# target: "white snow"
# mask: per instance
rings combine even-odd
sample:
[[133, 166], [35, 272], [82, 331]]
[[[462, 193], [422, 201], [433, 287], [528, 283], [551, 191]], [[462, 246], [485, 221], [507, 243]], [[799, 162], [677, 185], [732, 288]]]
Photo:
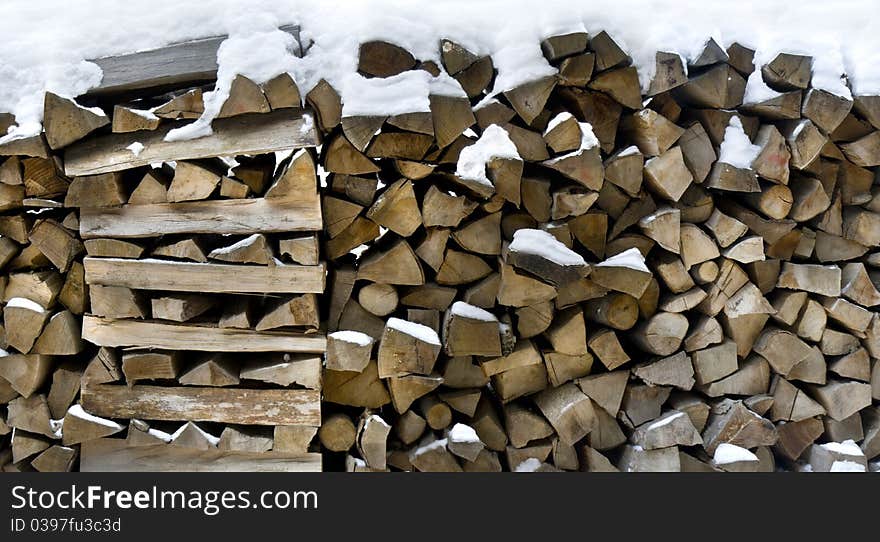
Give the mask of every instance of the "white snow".
[[95, 416], [85, 411], [80, 404], [75, 404], [68, 409], [67, 414], [90, 422], [113, 428], [117, 430], [122, 430], [123, 426], [113, 421]]
[[543, 230], [524, 228], [516, 231], [508, 248], [512, 251], [539, 256], [562, 266], [575, 266], [586, 265], [584, 258], [567, 247], [551, 234]]
[[438, 336], [435, 330], [427, 326], [413, 322], [392, 317], [386, 322], [386, 326], [416, 338], [422, 341], [439, 346], [441, 344]]
[[131, 108], [127, 110], [130, 111], [129, 112], [142, 117], [148, 120], [161, 120], [153, 112], [153, 110], [144, 110]]
[[452, 306], [450, 310], [453, 315], [471, 319], [489, 322], [497, 322], [498, 320], [496, 316], [489, 312], [483, 309], [461, 301], [456, 301]]
[[631, 155], [639, 154], [640, 152], [638, 146], [632, 145], [617, 153], [617, 157], [623, 157]]
[[[220, 440], [220, 438], [212, 435], [206, 432], [196, 424], [192, 422], [192, 426], [213, 446], [217, 446]], [[171, 442], [172, 442], [181, 436], [190, 422], [184, 424], [176, 431], [171, 435]]]
[[845, 455], [860, 457], [864, 456], [864, 454], [860, 447], [851, 439], [847, 439], [840, 443], [834, 442], [830, 442], [819, 446], [831, 452], [833, 452]]
[[360, 346], [368, 346], [373, 342], [373, 338], [366, 334], [361, 332], [349, 330], [341, 330], [329, 334], [330, 337], [337, 340], [356, 344]]
[[666, 425], [679, 418], [685, 414], [682, 412], [678, 412], [667, 416], [653, 423], [647, 427], [647, 430], [652, 430], [657, 429]]
[[50, 419], [49, 424], [50, 424], [50, 428], [56, 438], [63, 438], [63, 432], [64, 418], [60, 419]]
[[[304, 96], [323, 77], [342, 93], [345, 114], [389, 113], [388, 108], [424, 110], [428, 93], [461, 91], [445, 76], [434, 79], [421, 71], [410, 72], [396, 81], [365, 78], [356, 73], [358, 42], [383, 38], [409, 49], [417, 59], [440, 63], [438, 42], [443, 36], [454, 40], [479, 55], [491, 55], [498, 74], [491, 96], [555, 71], [540, 54], [540, 40], [556, 33], [585, 30], [593, 35], [606, 29], [632, 58], [644, 89], [653, 77], [656, 51], [671, 51], [694, 59], [711, 36], [724, 48], [736, 41], [756, 49], [756, 65], [769, 61], [780, 51], [813, 54], [814, 85], [838, 94], [849, 94], [840, 76], [846, 73], [856, 94], [880, 94], [880, 49], [876, 31], [866, 18], [877, 9], [874, 0], [851, 0], [843, 7], [821, 0], [803, 0], [794, 4], [783, 2], [704, 0], [698, 4], [660, 0], [596, 0], [574, 4], [566, 0], [543, 0], [539, 9], [529, 0], [451, 0], [444, 2], [385, 0], [340, 3], [317, 0], [251, 0], [243, 10], [239, 0], [216, 0], [182, 3], [177, 0], [152, 0], [148, 11], [137, 3], [121, 4], [114, 0], [91, 0], [87, 3], [64, 0], [6, 0], [0, 4], [0, 20], [4, 20], [4, 46], [0, 52], [0, 111], [11, 111], [18, 119], [17, 137], [38, 132], [42, 114], [42, 93], [47, 89], [64, 96], [76, 96], [101, 82], [101, 69], [83, 59], [147, 50], [180, 41], [223, 34], [232, 35], [218, 55], [220, 70], [217, 91], [206, 96], [207, 119], [217, 113], [235, 73], [242, 73], [259, 82], [284, 71], [292, 73]], [[277, 26], [299, 22], [306, 55], [299, 59], [290, 52], [291, 41]], [[172, 137], [210, 132], [206, 122], [196, 122]]]
[[756, 70], [748, 77], [743, 100], [743, 104], [756, 104], [779, 97], [781, 93], [772, 89], [765, 83], [761, 74], [761, 70]]
[[372, 423], [377, 423], [383, 426], [383, 427], [390, 428], [387, 422], [378, 415], [372, 413], [365, 421], [364, 426], [364, 430], [366, 430], [368, 426]]
[[745, 133], [740, 119], [736, 116], [732, 116], [726, 129], [724, 139], [720, 145], [718, 161], [729, 164], [737, 168], [744, 169], [749, 169], [752, 163], [761, 152], [761, 147], [753, 144]]
[[595, 265], [598, 267], [624, 267], [636, 270], [651, 273], [646, 265], [644, 258], [640, 251], [636, 248], [632, 248], [606, 259], [606, 260]]
[[550, 120], [544, 132], [545, 136], [550, 132], [556, 127], [562, 123], [570, 119], [574, 118], [572, 114], [566, 111], [564, 111], [559, 113]]
[[170, 443], [174, 438], [171, 434], [152, 428], [149, 428], [147, 432], [148, 434], [161, 440], [166, 443]]
[[541, 461], [536, 458], [528, 458], [517, 465], [514, 472], [535, 472], [542, 465]]
[[5, 349], [0, 348], [0, 357], [5, 357], [9, 356], [9, 355], [8, 351], [4, 350]]
[[448, 438], [450, 442], [463, 443], [470, 443], [481, 442], [475, 430], [469, 426], [461, 423], [457, 423], [448, 431]]
[[759, 461], [758, 457], [750, 451], [744, 448], [728, 443], [721, 443], [716, 449], [713, 458], [714, 463], [720, 465], [746, 461]]
[[131, 151], [136, 157], [143, 151], [144, 147], [145, 146], [141, 143], [139, 142], [135, 142], [126, 147], [126, 149]]
[[830, 472], [866, 472], [865, 466], [859, 463], [854, 462], [845, 460], [846, 461], [834, 461], [830, 469]]
[[6, 307], [11, 308], [15, 307], [24, 309], [39, 313], [45, 312], [45, 310], [42, 306], [35, 302], [29, 299], [21, 297], [14, 297], [8, 301]]
[[218, 248], [212, 251], [211, 250], [211, 255], [223, 255], [232, 253], [237, 250], [243, 249], [252, 245], [260, 239], [261, 235], [259, 234], [254, 234], [233, 244], [225, 247]]
[[417, 457], [422, 454], [434, 449], [443, 448], [447, 446], [448, 440], [444, 438], [432, 441], [419, 447], [411, 452], [413, 457]]
[[497, 125], [493, 124], [485, 129], [481, 137], [473, 144], [462, 149], [459, 155], [455, 174], [460, 178], [475, 181], [485, 185], [492, 186], [491, 182], [486, 175], [486, 164], [493, 159], [498, 158], [516, 159], [520, 158], [515, 145], [510, 138], [506, 130]]
[[585, 151], [593, 148], [599, 146], [599, 142], [592, 129], [591, 123], [583, 122], [578, 122], [581, 132], [581, 141], [578, 149], [551, 159], [545, 162], [549, 164], [554, 164], [567, 158], [579, 155]]

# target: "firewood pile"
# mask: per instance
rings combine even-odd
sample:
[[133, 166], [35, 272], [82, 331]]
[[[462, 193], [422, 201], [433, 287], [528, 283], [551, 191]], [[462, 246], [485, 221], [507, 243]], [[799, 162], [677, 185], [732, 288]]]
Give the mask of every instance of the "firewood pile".
[[[880, 452], [880, 291], [880, 193], [874, 183], [880, 159], [880, 99], [840, 96], [811, 86], [811, 58], [781, 53], [765, 66], [753, 66], [753, 51], [736, 44], [725, 50], [712, 40], [687, 64], [679, 54], [656, 53], [656, 73], [643, 94], [636, 68], [610, 35], [563, 34], [546, 39], [540, 49], [559, 73], [492, 95], [494, 63], [449, 40], [439, 43], [442, 68], [391, 43], [362, 43], [358, 69], [364, 77], [390, 77], [408, 70], [444, 71], [461, 84], [461, 96], [430, 95], [430, 111], [386, 116], [343, 116], [338, 93], [324, 81], [306, 95], [324, 135], [321, 163], [329, 175], [322, 201], [325, 225], [324, 253], [330, 265], [323, 424], [317, 436], [330, 455], [324, 465], [356, 471], [684, 471], [863, 470]], [[757, 102], [745, 92], [750, 76], [762, 91]]]
[[239, 76], [208, 137], [172, 142], [164, 137], [184, 119], [198, 118], [204, 109], [201, 88], [185, 89], [171, 94], [86, 108], [72, 100], [46, 94], [43, 134], [2, 149], [2, 215], [4, 359], [0, 360], [0, 425], [3, 470], [321, 470], [321, 455], [308, 448], [320, 424], [321, 363], [327, 340], [320, 331], [319, 298], [325, 287], [325, 267], [320, 260], [317, 233], [322, 229], [314, 147], [318, 141], [311, 116], [303, 111], [296, 84], [286, 74], [259, 86]]
[[[358, 72], [378, 80], [420, 69], [438, 83], [420, 111], [386, 115], [346, 115], [340, 93], [325, 79], [303, 94], [288, 74], [257, 82], [237, 75], [209, 131], [189, 139], [174, 132], [210, 110], [205, 75], [215, 71], [218, 40], [198, 42], [167, 78], [162, 71], [179, 48], [139, 53], [101, 63], [106, 79], [94, 93], [75, 99], [46, 94], [43, 134], [0, 144], [0, 291], [3, 331], [0, 349], [0, 466], [5, 471], [123, 470], [574, 471], [874, 471], [880, 451], [880, 218], [880, 97], [839, 95], [810, 85], [812, 58], [786, 53], [755, 66], [754, 51], [735, 43], [725, 50], [711, 39], [693, 59], [658, 51], [654, 76], [646, 83], [612, 35], [562, 34], [542, 41], [540, 50], [558, 72], [497, 93], [493, 59], [443, 39], [436, 63], [383, 40], [360, 44]], [[16, 121], [0, 113], [0, 134]]]

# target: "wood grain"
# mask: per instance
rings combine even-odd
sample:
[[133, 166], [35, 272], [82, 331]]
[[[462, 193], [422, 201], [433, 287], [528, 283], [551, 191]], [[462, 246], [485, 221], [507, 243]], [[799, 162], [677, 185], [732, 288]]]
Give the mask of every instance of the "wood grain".
[[129, 447], [123, 439], [102, 438], [83, 443], [81, 449], [80, 472], [281, 472], [320, 472], [322, 468], [321, 454], [313, 453], [298, 455], [280, 452], [233, 452], [217, 450], [206, 451], [168, 445], [141, 446]]
[[[255, 155], [284, 150], [315, 146], [320, 142], [314, 125], [312, 113], [297, 109], [283, 109], [269, 113], [240, 115], [213, 121], [213, 135], [182, 141], [164, 141], [165, 136], [171, 130], [184, 124], [172, 123], [153, 131], [143, 131], [132, 133], [109, 134], [79, 141], [66, 149], [64, 163], [66, 176], [94, 175], [138, 167], [154, 163], [232, 155]], [[137, 142], [143, 145], [143, 150], [135, 156], [127, 147]]]
[[326, 348], [326, 337], [321, 334], [308, 335], [296, 333], [276, 331], [265, 331], [261, 332], [245, 329], [221, 328], [195, 324], [174, 324], [136, 320], [116, 320], [87, 315], [83, 319], [83, 338], [99, 346], [134, 346], [163, 349], [226, 352], [264, 352], [323, 353]]
[[209, 293], [323, 293], [326, 271], [323, 263], [314, 266], [288, 265], [264, 266], [185, 262], [173, 262], [151, 259], [141, 260], [87, 257], [84, 260], [86, 283], [113, 286], [123, 286], [134, 289], [178, 291]]
[[320, 204], [316, 195], [311, 194], [299, 201], [278, 201], [263, 198], [251, 199], [238, 199], [140, 205], [129, 205], [113, 208], [85, 208], [81, 210], [80, 223], [80, 234], [85, 239], [99, 237], [134, 238], [186, 233], [241, 234], [284, 232], [316, 231], [322, 228]]

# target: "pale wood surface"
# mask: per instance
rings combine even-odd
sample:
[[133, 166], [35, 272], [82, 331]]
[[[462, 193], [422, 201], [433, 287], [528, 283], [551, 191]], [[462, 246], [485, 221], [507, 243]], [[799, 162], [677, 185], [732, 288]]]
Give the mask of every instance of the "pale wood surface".
[[307, 335], [288, 332], [260, 332], [244, 329], [221, 328], [192, 324], [174, 324], [135, 320], [115, 320], [86, 315], [83, 320], [83, 338], [100, 346], [134, 346], [167, 349], [231, 352], [275, 352], [322, 353], [326, 348], [326, 339], [324, 335], [316, 334]]
[[[241, 115], [212, 122], [213, 135], [184, 141], [164, 141], [165, 136], [171, 129], [181, 126], [181, 123], [172, 123], [153, 131], [144, 132], [111, 134], [82, 140], [66, 149], [64, 162], [65, 174], [69, 176], [93, 175], [144, 166], [151, 163], [175, 161], [229, 155], [255, 155], [290, 149], [317, 146], [319, 139], [313, 123], [313, 113], [292, 109], [284, 109], [270, 113]], [[144, 148], [137, 156], [126, 147], [136, 142], [141, 143]]]
[[165, 387], [145, 385], [126, 386], [101, 384], [82, 386], [81, 401], [85, 410], [97, 416], [112, 418], [132, 418], [168, 421], [204, 421], [251, 425], [298, 425], [319, 426], [321, 422], [320, 409], [320, 392], [316, 390], [273, 389], [267, 390], [207, 387]]
[[[158, 49], [89, 60], [99, 66], [103, 72], [102, 82], [97, 86], [89, 90], [87, 94], [94, 95], [137, 90], [169, 85], [181, 86], [188, 83], [196, 83], [215, 79], [217, 70], [217, 51], [221, 42], [228, 36], [216, 36], [171, 45]], [[294, 36], [296, 40], [295, 52], [298, 56], [300, 52], [298, 25], [285, 25], [279, 29]]]
[[322, 470], [321, 454], [313, 453], [302, 455], [279, 452], [237, 452], [217, 450], [200, 450], [164, 445], [140, 446], [128, 447], [124, 439], [108, 439], [104, 438], [83, 443], [81, 451], [80, 470], [84, 472], [294, 472], [318, 472]]
[[80, 220], [80, 234], [85, 239], [99, 237], [133, 238], [186, 233], [239, 234], [282, 232], [315, 231], [322, 229], [320, 202], [314, 194], [300, 201], [275, 200], [262, 198], [254, 199], [222, 200], [142, 205], [130, 205], [114, 208], [94, 208], [82, 209]]
[[172, 262], [152, 259], [136, 260], [117, 258], [99, 258], [87, 257], [84, 261], [86, 281], [90, 284], [125, 286], [134, 289], [179, 291], [208, 293], [219, 292], [256, 293], [323, 293], [326, 271], [323, 263], [315, 266], [287, 265], [265, 266], [183, 262]]

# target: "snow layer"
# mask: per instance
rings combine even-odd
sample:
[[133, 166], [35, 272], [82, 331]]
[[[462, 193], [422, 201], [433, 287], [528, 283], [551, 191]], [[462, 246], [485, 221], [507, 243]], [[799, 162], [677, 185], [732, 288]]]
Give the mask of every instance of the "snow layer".
[[545, 231], [536, 229], [520, 229], [515, 232], [512, 241], [509, 246], [510, 251], [536, 255], [562, 266], [575, 266], [586, 265], [584, 258], [567, 247], [551, 234]]
[[213, 255], [224, 255], [231, 254], [238, 250], [246, 248], [256, 243], [262, 236], [261, 234], [254, 234], [228, 246], [215, 249], [210, 253]]
[[[672, 51], [692, 60], [711, 36], [725, 48], [735, 41], [756, 49], [756, 64], [766, 63], [781, 51], [814, 55], [814, 84], [843, 96], [849, 93], [840, 76], [846, 73], [856, 94], [880, 94], [880, 35], [864, 17], [876, 11], [876, 0], [846, 0], [834, 3], [823, 0], [788, 2], [704, 0], [698, 3], [667, 0], [596, 0], [574, 4], [566, 0], [543, 0], [537, 10], [535, 2], [526, 0], [450, 0], [442, 2], [391, 0], [328, 2], [317, 0], [250, 0], [245, 7], [240, 0], [207, 0], [183, 3], [176, 0], [152, 0], [147, 11], [140, 3], [97, 0], [74, 2], [67, 0], [4, 0], [0, 5], [0, 20], [5, 21], [0, 59], [0, 110], [14, 113], [21, 125], [15, 133], [22, 135], [39, 131], [44, 91], [50, 90], [64, 96], [77, 96], [100, 82], [102, 75], [98, 66], [83, 59], [135, 52], [202, 37], [226, 34], [232, 36], [219, 52], [220, 68], [217, 92], [206, 95], [206, 120], [214, 117], [236, 72], [260, 82], [285, 70], [293, 74], [304, 95], [323, 77], [342, 93], [345, 115], [426, 110], [428, 93], [461, 93], [445, 75], [435, 79], [420, 70], [385, 80], [363, 78], [356, 72], [358, 43], [383, 38], [409, 49], [419, 60], [439, 62], [439, 38], [451, 38], [479, 55], [490, 54], [498, 73], [492, 95], [555, 72], [540, 53], [540, 40], [554, 34], [583, 30], [594, 34], [606, 29], [632, 57], [644, 89], [654, 75], [656, 51]], [[291, 40], [277, 26], [299, 22], [306, 55], [299, 59], [291, 53]], [[211, 131], [206, 121], [199, 121], [171, 137], [189, 137]]]
[[749, 169], [752, 163], [761, 152], [761, 147], [753, 144], [745, 133], [740, 119], [736, 116], [732, 116], [725, 131], [724, 139], [720, 145], [718, 161], [729, 164], [737, 168], [744, 169]]
[[498, 320], [496, 316], [489, 312], [483, 309], [458, 300], [451, 306], [451, 313], [454, 315], [476, 320], [491, 322], [497, 322]]
[[126, 149], [130, 151], [137, 157], [143, 151], [144, 147], [145, 146], [141, 143], [139, 142], [135, 142], [126, 147]]
[[545, 136], [560, 124], [574, 117], [572, 114], [566, 111], [564, 111], [559, 113], [549, 121], [544, 133]]
[[108, 427], [114, 428], [116, 430], [122, 430], [123, 426], [113, 421], [95, 416], [85, 411], [80, 404], [75, 404], [69, 408], [67, 414], [87, 421]]
[[39, 313], [45, 312], [45, 310], [42, 306], [35, 302], [29, 299], [21, 297], [14, 297], [8, 301], [6, 307], [11, 308], [15, 307], [24, 309]]
[[644, 258], [640, 251], [636, 248], [632, 248], [627, 250], [609, 258], [595, 265], [598, 267], [624, 267], [636, 270], [651, 273], [646, 265]]
[[860, 447], [851, 438], [840, 443], [835, 442], [831, 442], [824, 444], [819, 445], [828, 451], [850, 456], [862, 457], [864, 454]]
[[652, 430], [657, 429], [666, 425], [670, 423], [676, 419], [684, 415], [684, 412], [678, 412], [667, 416], [653, 423], [647, 427], [647, 430]]
[[397, 318], [391, 318], [386, 322], [386, 326], [416, 338], [422, 341], [439, 346], [440, 342], [438, 335], [432, 328], [424, 325]]
[[866, 470], [864, 465], [852, 461], [848, 461], [837, 461], [833, 462], [829, 472], [865, 472]]
[[528, 458], [517, 465], [514, 472], [534, 472], [541, 467], [541, 461], [536, 458]]
[[472, 443], [481, 442], [475, 430], [470, 426], [460, 423], [456, 423], [450, 430], [448, 434], [448, 438], [450, 442], [461, 443]]
[[329, 337], [342, 341], [356, 344], [360, 346], [366, 346], [372, 343], [373, 339], [368, 335], [361, 332], [346, 330], [338, 331], [329, 334]]
[[462, 179], [472, 180], [488, 186], [493, 185], [486, 175], [486, 164], [493, 159], [498, 158], [516, 159], [520, 158], [516, 147], [510, 138], [506, 130], [494, 124], [487, 127], [480, 138], [475, 143], [464, 148], [460, 153], [455, 174]]
[[759, 461], [758, 457], [747, 449], [728, 443], [721, 443], [716, 449], [713, 458], [714, 463], [720, 465], [728, 464], [737, 462], [752, 461]]
[[[210, 434], [206, 432], [200, 427], [197, 424], [193, 423], [193, 427], [213, 446], [217, 446], [219, 444], [220, 438]], [[170, 436], [170, 442], [172, 442], [179, 438], [185, 430], [189, 422], [183, 425], [176, 431]]]
[[578, 122], [581, 132], [581, 141], [578, 149], [551, 159], [546, 161], [549, 164], [554, 164], [564, 159], [578, 155], [599, 145], [598, 139], [593, 132], [591, 124], [584, 122]]

